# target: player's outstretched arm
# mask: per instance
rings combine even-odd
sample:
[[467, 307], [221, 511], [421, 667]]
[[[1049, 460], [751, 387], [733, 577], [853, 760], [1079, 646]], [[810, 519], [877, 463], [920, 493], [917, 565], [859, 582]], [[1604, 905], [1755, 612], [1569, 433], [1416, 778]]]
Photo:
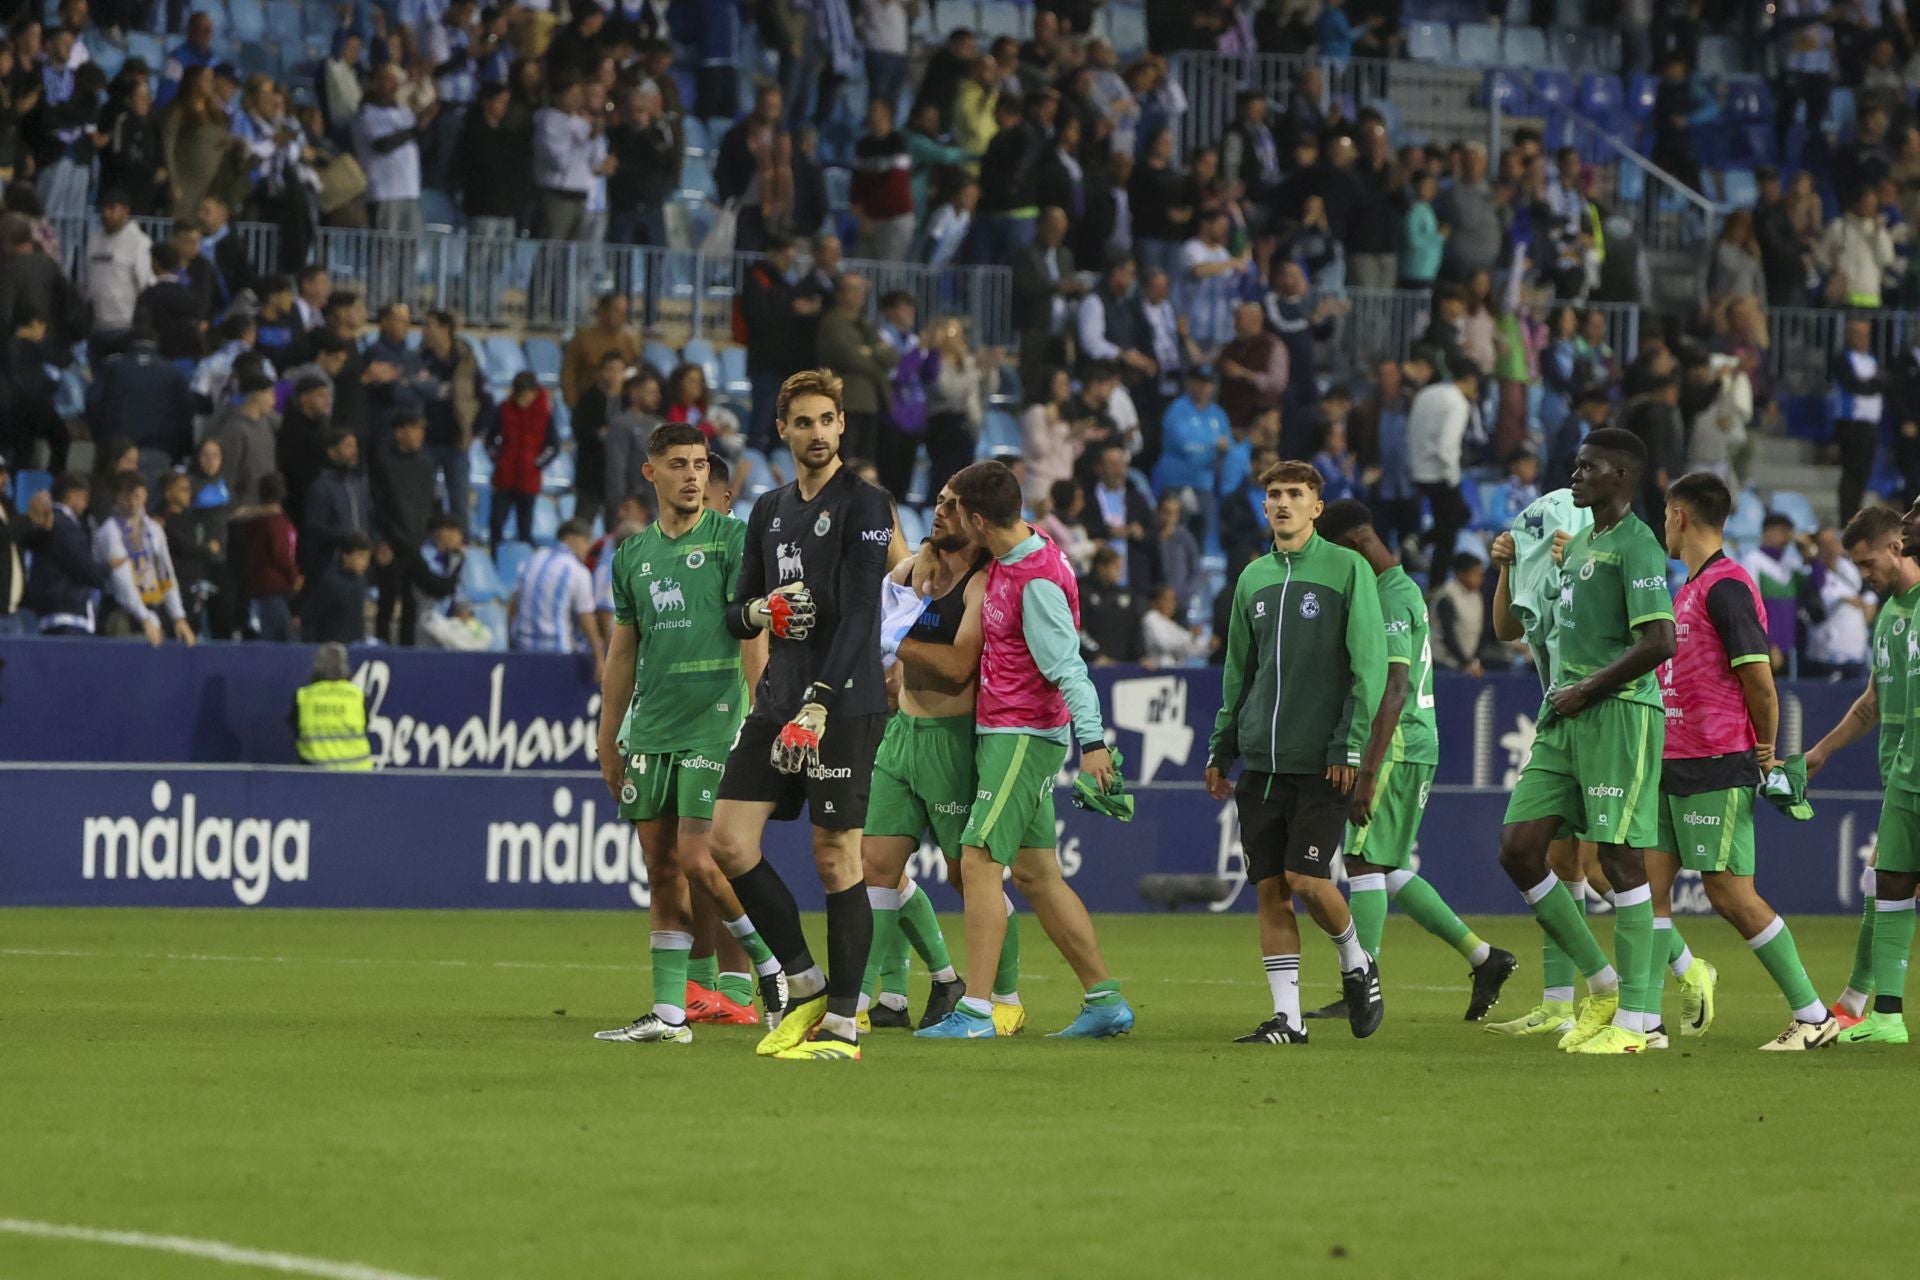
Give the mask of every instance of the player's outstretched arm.
[[1807, 773], [1810, 779], [1820, 771], [1833, 753], [1845, 749], [1874, 731], [1878, 727], [1880, 720], [1876, 686], [1870, 681], [1839, 722], [1822, 739], [1806, 752]]

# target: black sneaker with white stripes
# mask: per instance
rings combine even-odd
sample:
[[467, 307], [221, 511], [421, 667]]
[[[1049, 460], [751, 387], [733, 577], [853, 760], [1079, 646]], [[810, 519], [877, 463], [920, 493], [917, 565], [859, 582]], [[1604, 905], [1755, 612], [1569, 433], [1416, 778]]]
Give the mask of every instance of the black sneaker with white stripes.
[[1517, 959], [1514, 954], [1499, 948], [1492, 948], [1487, 959], [1471, 969], [1472, 989], [1469, 1005], [1465, 1015], [1466, 1021], [1480, 1021], [1494, 1007], [1504, 984], [1517, 968]]
[[1369, 957], [1364, 968], [1342, 973], [1342, 986], [1348, 1009], [1349, 1024], [1355, 1038], [1365, 1039], [1377, 1031], [1384, 1017], [1384, 1004], [1381, 991], [1377, 961]]
[[1296, 1028], [1276, 1014], [1245, 1035], [1235, 1038], [1234, 1043], [1284, 1045], [1308, 1043], [1308, 1034], [1304, 1026]]
[[763, 1012], [763, 1019], [769, 1030], [776, 1029], [786, 1007], [788, 998], [788, 987], [786, 975], [783, 970], [776, 970], [771, 974], [760, 975], [758, 979], [759, 994]]

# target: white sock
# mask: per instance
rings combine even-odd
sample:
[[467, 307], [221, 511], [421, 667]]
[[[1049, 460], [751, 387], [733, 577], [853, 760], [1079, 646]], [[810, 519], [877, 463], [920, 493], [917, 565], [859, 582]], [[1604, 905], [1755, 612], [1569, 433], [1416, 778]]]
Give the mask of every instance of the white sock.
[[1570, 1004], [1575, 1000], [1575, 989], [1571, 987], [1553, 987], [1543, 989], [1543, 1002]]
[[994, 992], [991, 997], [991, 1003], [1012, 1006], [1018, 1006], [1021, 1002], [1017, 990], [1009, 992]]
[[[1695, 958], [1688, 945], [1684, 945], [1681, 954], [1669, 963], [1670, 972], [1677, 978], [1683, 977], [1693, 965]], [[1656, 917], [1654, 921], [1654, 930], [1671, 932], [1674, 927], [1670, 917]], [[1655, 946], [1661, 948], [1667, 940], [1656, 937]]]
[[858, 1037], [857, 1023], [853, 1017], [829, 1013], [823, 1016], [821, 1027], [825, 1032], [846, 1041], [857, 1043]]
[[1294, 1028], [1302, 1028], [1299, 991], [1299, 971], [1300, 957], [1296, 954], [1263, 956], [1263, 963], [1272, 996], [1275, 1015]]
[[1565, 880], [1561, 881], [1578, 906], [1585, 914], [1588, 889], [1588, 883], [1586, 879]]
[[899, 910], [904, 900], [903, 894], [897, 889], [869, 886], [866, 891], [870, 906], [873, 910]]
[[930, 975], [933, 981], [950, 983], [957, 980], [957, 972], [953, 966], [948, 965]]
[[899, 993], [883, 992], [877, 997], [877, 1003], [883, 1007], [898, 1011], [904, 1011], [908, 1006], [908, 1001], [906, 996]]
[[918, 891], [917, 883], [908, 878], [903, 889], [899, 890], [899, 904], [903, 907], [913, 898]]
[[1470, 966], [1476, 968], [1485, 963], [1490, 958], [1492, 947], [1482, 940], [1474, 949], [1469, 957]]
[[824, 974], [817, 964], [797, 974], [789, 975], [788, 984], [789, 1002], [794, 1003], [812, 998], [822, 993], [826, 986]]
[[1367, 873], [1350, 877], [1349, 888], [1352, 893], [1372, 891], [1389, 892], [1389, 877], [1384, 873]]
[[1395, 900], [1402, 888], [1414, 878], [1416, 873], [1408, 869], [1398, 869], [1385, 874], [1386, 889], [1391, 900]]
[[1345, 930], [1337, 935], [1328, 935], [1338, 951], [1340, 967], [1343, 973], [1364, 969], [1369, 964], [1369, 959], [1363, 948], [1358, 944], [1355, 926], [1350, 920]]
[[755, 967], [758, 975], [763, 977], [772, 975], [780, 972], [782, 967], [778, 959], [770, 955], [766, 960], [757, 962]]
[[1824, 1022], [1831, 1016], [1828, 1010], [1820, 1002], [1816, 1001], [1793, 1012], [1796, 1020], [1816, 1026]]
[[1840, 996], [1838, 1002], [1841, 1007], [1854, 1016], [1864, 1016], [1869, 998], [1868, 993], [1858, 991], [1848, 986]]
[[990, 1018], [992, 1010], [990, 1001], [964, 995], [959, 1002], [958, 1006], [977, 1016]]
[[1617, 971], [1609, 964], [1595, 974], [1585, 979], [1589, 993], [1595, 995], [1613, 995], [1617, 993], [1620, 985]]
[[863, 991], [857, 998], [856, 1013], [862, 1013], [866, 1012], [870, 1009], [872, 1002], [872, 997]]
[[1531, 907], [1536, 905], [1549, 895], [1555, 886], [1563, 882], [1550, 875], [1531, 888], [1523, 891], [1523, 900]]

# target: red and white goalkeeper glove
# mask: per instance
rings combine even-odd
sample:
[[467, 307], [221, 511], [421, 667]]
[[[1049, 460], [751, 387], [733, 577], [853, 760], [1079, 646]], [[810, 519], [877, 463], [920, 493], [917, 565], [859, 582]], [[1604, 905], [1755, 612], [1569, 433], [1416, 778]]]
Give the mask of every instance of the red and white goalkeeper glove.
[[793, 719], [780, 729], [771, 752], [771, 762], [777, 771], [788, 774], [796, 774], [819, 766], [821, 741], [827, 724], [828, 712], [819, 699], [824, 696], [825, 686], [816, 683], [808, 688], [801, 706]]
[[782, 639], [803, 640], [809, 635], [816, 616], [814, 599], [805, 584], [796, 582], [781, 587], [767, 596], [752, 601], [747, 608], [748, 621]]

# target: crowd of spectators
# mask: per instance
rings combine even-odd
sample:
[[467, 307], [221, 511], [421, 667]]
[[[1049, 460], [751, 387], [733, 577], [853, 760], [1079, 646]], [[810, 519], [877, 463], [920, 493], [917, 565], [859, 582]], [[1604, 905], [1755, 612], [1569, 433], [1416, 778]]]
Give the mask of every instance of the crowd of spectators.
[[[1099, 661], [1185, 661], [1202, 653], [1214, 548], [1232, 573], [1267, 544], [1256, 478], [1273, 458], [1311, 459], [1332, 497], [1362, 497], [1434, 593], [1446, 664], [1475, 670], [1484, 652], [1459, 536], [1559, 482], [1586, 432], [1612, 422], [1636, 431], [1653, 459], [1641, 508], [1657, 521], [1665, 481], [1697, 468], [1741, 482], [1776, 403], [1768, 377], [1768, 307], [1837, 302], [1866, 312], [1907, 295], [1906, 208], [1920, 184], [1910, 87], [1887, 67], [1911, 54], [1903, 21], [1861, 32], [1858, 6], [1780, 5], [1781, 100], [1817, 107], [1822, 75], [1861, 94], [1856, 134], [1802, 130], [1801, 171], [1759, 173], [1759, 203], [1725, 220], [1696, 311], [1641, 319], [1635, 350], [1615, 350], [1617, 308], [1653, 301], [1633, 218], [1575, 152], [1521, 127], [1498, 149], [1396, 142], [1381, 110], [1347, 107], [1310, 65], [1277, 101], [1249, 89], [1210, 146], [1175, 146], [1186, 102], [1164, 56], [1185, 47], [1391, 57], [1404, 51], [1399, 5], [1369, 1], [1148, 4], [1150, 51], [1126, 61], [1088, 25], [1094, 2], [1038, 4], [1027, 40], [922, 25], [919, 0], [669, 0], [482, 8], [470, 0], [348, 4], [311, 83], [238, 72], [207, 14], [182, 12], [164, 66], [126, 59], [109, 81], [88, 51], [140, 19], [125, 6], [65, 0], [57, 27], [22, 16], [0, 50], [0, 160], [13, 160], [0, 227], [0, 456], [60, 477], [7, 521], [9, 549], [34, 549], [31, 572], [0, 562], [0, 618], [29, 608], [46, 630], [327, 639], [378, 639], [462, 648], [494, 639], [461, 593], [466, 538], [530, 541], [557, 458], [567, 461], [576, 526], [558, 544], [589, 570], [615, 535], [646, 520], [645, 438], [660, 421], [699, 425], [745, 492], [774, 457], [773, 389], [795, 369], [828, 365], [847, 385], [847, 451], [900, 501], [923, 500], [977, 453], [989, 413], [1011, 414], [1030, 508], [1086, 574], [1087, 651]], [[711, 387], [700, 363], [649, 364], [653, 298], [612, 293], [568, 340], [559, 377], [490, 388], [454, 314], [367, 303], [366, 281], [336, 279], [307, 252], [323, 224], [418, 234], [435, 196], [474, 236], [660, 245], [687, 160], [688, 122], [718, 119], [706, 162], [740, 248], [763, 255], [744, 273], [733, 314], [750, 392]], [[1851, 326], [1829, 369], [1843, 520], [1863, 501], [1879, 447], [1920, 488], [1920, 363], [1880, 360], [1867, 324]], [[1626, 41], [1630, 66], [1664, 66], [1654, 150], [1692, 180], [1684, 145], [1699, 120], [1694, 48], [1721, 9], [1695, 0], [1590, 8], [1648, 39]], [[1011, 266], [1013, 344], [1003, 352], [869, 277], [863, 261]], [[1327, 356], [1372, 342], [1355, 302], [1395, 288], [1421, 298], [1410, 344], [1365, 367]], [[821, 131], [848, 118], [849, 215], [830, 208]], [[778, 72], [752, 85], [733, 56], [751, 26]], [[76, 277], [61, 270], [60, 229], [97, 215]], [[235, 224], [278, 224], [278, 261], [257, 261]], [[61, 377], [85, 342], [85, 404], [67, 404]], [[469, 471], [478, 439], [490, 463], [483, 501]], [[864, 72], [863, 111], [842, 107], [855, 64]], [[157, 241], [139, 219], [174, 219]]]

